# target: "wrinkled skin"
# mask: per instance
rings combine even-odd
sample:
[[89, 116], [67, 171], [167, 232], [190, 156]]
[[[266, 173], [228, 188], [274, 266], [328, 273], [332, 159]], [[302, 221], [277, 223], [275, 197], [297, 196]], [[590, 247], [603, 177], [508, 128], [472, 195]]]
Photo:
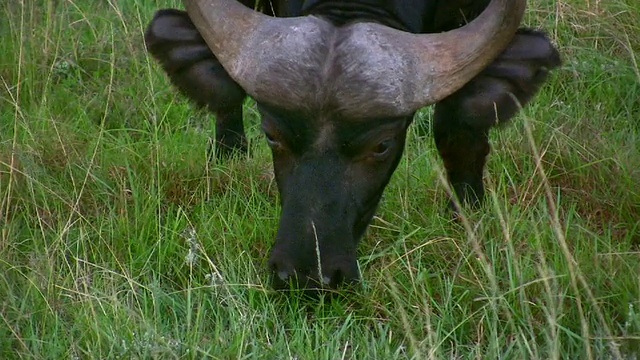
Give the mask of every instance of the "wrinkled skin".
[[[262, 126], [271, 149], [282, 209], [278, 233], [269, 261], [275, 288], [301, 288], [332, 287], [358, 281], [357, 246], [374, 214], [383, 192], [400, 160], [404, 147], [407, 129], [413, 117], [349, 119], [328, 104], [322, 108], [295, 112], [282, 110], [276, 105], [257, 102], [262, 118]], [[560, 64], [559, 54], [543, 33], [521, 28], [510, 45], [492, 64], [460, 90], [435, 105], [434, 138], [456, 197], [464, 204], [477, 207], [481, 204], [484, 194], [482, 175], [489, 149], [488, 134], [493, 126], [507, 122], [534, 96], [547, 77], [549, 71]], [[226, 157], [236, 151], [246, 151], [246, 142], [242, 122], [242, 104], [246, 94], [226, 73], [184, 12], [173, 10], [160, 10], [145, 33], [148, 50], [161, 64], [175, 86], [197, 104], [216, 114], [216, 158]], [[293, 16], [312, 14], [325, 17], [337, 24], [344, 24], [354, 20], [372, 21], [414, 33], [438, 32], [456, 28], [482, 11], [489, 1], [425, 1], [418, 9], [413, 2], [402, 0], [375, 5], [375, 0], [353, 3], [317, 1], [275, 1], [265, 4], [264, 11], [270, 15]], [[252, 2], [244, 0], [245, 5], [253, 6]]]

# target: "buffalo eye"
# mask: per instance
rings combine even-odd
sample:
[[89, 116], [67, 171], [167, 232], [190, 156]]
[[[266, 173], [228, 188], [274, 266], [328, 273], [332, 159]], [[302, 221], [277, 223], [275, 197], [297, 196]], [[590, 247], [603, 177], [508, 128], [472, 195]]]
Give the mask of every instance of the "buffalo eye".
[[370, 154], [373, 159], [382, 161], [382, 160], [386, 159], [394, 145], [394, 139], [386, 139], [380, 142], [374, 146], [371, 150]]
[[272, 148], [276, 148], [280, 146], [280, 142], [273, 136], [271, 135], [267, 132], [265, 132], [265, 136], [270, 147]]

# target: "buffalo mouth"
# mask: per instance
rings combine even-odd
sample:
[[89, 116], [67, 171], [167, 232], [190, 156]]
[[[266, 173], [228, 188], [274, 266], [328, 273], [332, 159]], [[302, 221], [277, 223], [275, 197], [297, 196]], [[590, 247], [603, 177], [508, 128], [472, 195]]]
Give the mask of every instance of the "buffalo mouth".
[[279, 273], [272, 273], [271, 285], [274, 290], [279, 291], [300, 291], [311, 294], [316, 293], [331, 292], [337, 290], [341, 291], [356, 288], [360, 283], [360, 277], [348, 278], [342, 272], [338, 271], [329, 277], [327, 276], [320, 280], [310, 272], [300, 273], [294, 271], [292, 275]]
[[[360, 284], [361, 276], [357, 256], [357, 246], [369, 225], [374, 215], [381, 196], [378, 196], [368, 202], [366, 207], [360, 211], [358, 216], [352, 224], [344, 227], [352, 230], [339, 233], [340, 235], [330, 239], [318, 239], [312, 236], [311, 240], [316, 246], [314, 250], [318, 250], [320, 241], [332, 243], [331, 252], [322, 254], [318, 251], [303, 253], [294, 245], [288, 244], [281, 246], [278, 241], [283, 237], [282, 233], [288, 233], [286, 229], [281, 228], [274, 247], [270, 256], [268, 266], [271, 276], [272, 287], [276, 290], [302, 290], [306, 292], [316, 292], [353, 289]], [[338, 217], [334, 222], [341, 222]]]
[[[271, 275], [271, 281], [272, 287], [276, 290], [309, 290], [314, 291], [346, 289], [355, 287], [360, 283], [361, 277], [355, 246], [338, 254], [327, 254], [320, 260], [321, 266], [318, 265], [318, 259], [313, 260], [309, 263], [304, 265], [300, 265], [300, 255], [284, 250], [274, 249], [271, 254], [269, 261], [269, 268]], [[295, 261], [299, 266], [291, 266]]]

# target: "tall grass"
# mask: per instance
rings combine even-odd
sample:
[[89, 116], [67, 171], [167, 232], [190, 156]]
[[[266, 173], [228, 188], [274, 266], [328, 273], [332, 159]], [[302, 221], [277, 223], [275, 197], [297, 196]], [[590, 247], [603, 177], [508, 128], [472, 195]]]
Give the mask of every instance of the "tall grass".
[[[533, 104], [525, 109], [511, 127], [492, 133], [493, 150], [486, 178], [489, 199], [482, 211], [466, 213], [461, 224], [452, 223], [445, 212], [446, 186], [441, 165], [429, 135], [411, 131], [408, 149], [359, 252], [363, 283], [358, 290], [312, 301], [296, 294], [276, 294], [269, 289], [265, 260], [277, 227], [277, 194], [254, 103], [248, 101], [245, 108], [251, 154], [244, 159], [207, 163], [207, 144], [214, 128], [210, 116], [196, 111], [170, 87], [160, 69], [145, 54], [141, 33], [157, 8], [145, 1], [3, 1], [0, 40], [0, 358], [215, 358], [318, 359], [367, 358], [637, 359], [640, 355], [640, 182], [640, 6], [635, 0], [587, 1], [531, 1], [526, 23], [547, 30], [562, 50], [565, 61]], [[430, 122], [430, 111], [421, 111], [418, 122]]]

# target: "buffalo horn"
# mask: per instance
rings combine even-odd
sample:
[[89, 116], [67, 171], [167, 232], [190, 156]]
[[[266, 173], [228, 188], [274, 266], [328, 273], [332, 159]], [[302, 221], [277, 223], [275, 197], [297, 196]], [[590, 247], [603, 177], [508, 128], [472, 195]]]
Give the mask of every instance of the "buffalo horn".
[[[486, 9], [475, 19], [463, 27], [448, 32], [432, 34], [412, 34], [374, 23], [358, 23], [346, 26], [344, 32], [348, 33], [347, 48], [336, 52], [355, 59], [348, 59], [345, 64], [364, 64], [367, 70], [346, 66], [340, 67], [347, 72], [358, 72], [358, 74], [335, 74], [344, 77], [344, 88], [332, 89], [333, 93], [361, 98], [357, 93], [373, 89], [369, 95], [378, 115], [408, 115], [422, 107], [436, 103], [458, 90], [490, 64], [508, 45], [513, 38], [525, 12], [526, 0], [492, 0]], [[308, 54], [321, 46], [326, 46], [325, 41], [336, 28], [325, 20], [312, 16], [289, 18], [274, 18], [248, 8], [235, 0], [184, 0], [188, 14], [211, 49], [231, 77], [252, 96], [260, 101], [290, 107], [292, 102], [305, 100], [304, 91], [317, 92], [318, 88], [279, 77], [273, 80], [265, 73], [277, 68], [291, 69], [291, 73], [308, 62]], [[351, 101], [341, 105], [343, 109], [358, 107], [351, 114], [367, 113], [366, 105], [360, 100], [356, 106]], [[289, 96], [275, 89], [278, 85], [297, 96]], [[371, 79], [350, 81], [368, 74], [373, 74]], [[352, 88], [354, 83], [366, 83], [364, 88]], [[398, 86], [388, 87], [389, 82]]]

